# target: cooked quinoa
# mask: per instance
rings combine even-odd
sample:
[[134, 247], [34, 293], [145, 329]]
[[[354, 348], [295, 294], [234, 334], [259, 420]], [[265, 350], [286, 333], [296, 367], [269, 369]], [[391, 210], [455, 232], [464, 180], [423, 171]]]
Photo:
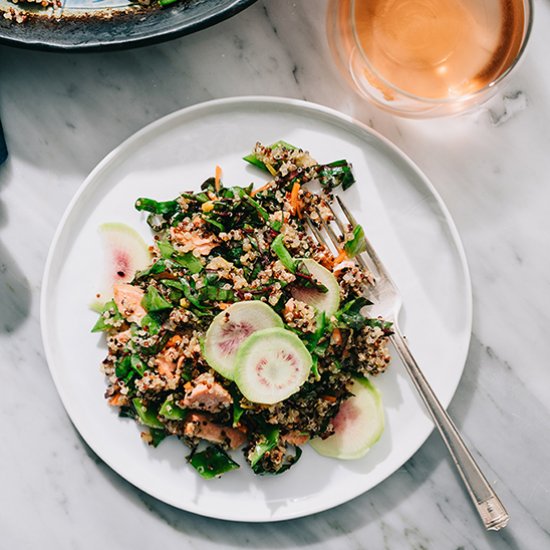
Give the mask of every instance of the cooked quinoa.
[[[346, 188], [354, 182], [350, 167], [344, 160], [322, 166], [305, 151], [281, 143], [268, 147], [258, 143], [247, 160], [266, 170], [272, 178], [259, 189], [224, 187], [218, 177], [204, 181], [199, 192], [185, 192], [172, 201], [160, 202], [143, 198], [137, 200], [136, 209], [150, 213], [147, 220], [154, 233], [151, 265], [128, 282], [115, 285], [114, 298], [105, 305], [94, 330], [105, 331], [108, 351], [101, 368], [108, 382], [105, 398], [124, 417], [132, 417], [144, 426], [143, 440], [155, 446], [169, 435], [178, 437], [192, 450], [188, 460], [205, 478], [238, 467], [225, 452], [241, 446], [255, 473], [282, 473], [300, 457], [300, 447], [313, 437], [329, 438], [334, 432], [333, 420], [345, 400], [349, 398], [353, 378], [381, 375], [389, 365], [388, 340], [392, 326], [383, 320], [366, 316], [369, 288], [374, 282], [371, 274], [360, 269], [346, 251], [358, 235], [350, 227], [337, 256], [312, 237], [305, 222], [331, 221], [330, 204], [334, 187]], [[267, 405], [246, 400], [235, 383], [213, 370], [203, 354], [204, 337], [214, 318], [233, 303], [255, 300], [268, 304], [284, 323], [284, 329], [296, 333], [311, 354], [313, 364], [306, 382], [286, 400]], [[292, 271], [273, 244], [277, 238], [291, 258], [310, 258], [329, 270], [339, 283], [340, 307], [330, 318], [320, 314], [315, 307], [296, 298], [296, 287], [320, 285], [305, 269]], [[319, 181], [321, 192], [313, 192], [307, 184]]]

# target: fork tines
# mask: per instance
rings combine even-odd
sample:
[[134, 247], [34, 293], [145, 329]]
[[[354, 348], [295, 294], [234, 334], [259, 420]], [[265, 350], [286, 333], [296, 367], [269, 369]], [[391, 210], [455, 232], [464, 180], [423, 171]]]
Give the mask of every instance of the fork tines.
[[[338, 235], [331, 225], [324, 220], [318, 208], [316, 211], [319, 219], [313, 222], [309, 219], [306, 220], [309, 227], [316, 239], [331, 251], [331, 247], [320, 229], [324, 231], [332, 244], [336, 257], [342, 251], [347, 233], [353, 230], [357, 225], [357, 223], [349, 211], [338, 197], [336, 197], [341, 210], [347, 220], [347, 223], [343, 222], [331, 204], [327, 204], [339, 233]], [[361, 255], [357, 255], [354, 259], [363, 270], [369, 270]], [[319, 227], [315, 226], [318, 222]]]

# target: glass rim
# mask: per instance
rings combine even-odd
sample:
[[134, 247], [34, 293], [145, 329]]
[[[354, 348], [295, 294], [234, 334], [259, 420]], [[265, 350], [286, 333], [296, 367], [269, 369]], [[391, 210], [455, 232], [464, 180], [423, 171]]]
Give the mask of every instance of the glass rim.
[[527, 7], [522, 42], [517, 54], [508, 67], [493, 80], [474, 92], [464, 95], [448, 98], [429, 98], [424, 96], [420, 96], [406, 91], [393, 84], [380, 74], [378, 70], [374, 68], [363, 48], [359, 39], [355, 19], [352, 15], [355, 10], [357, 0], [351, 0], [350, 7], [351, 11], [350, 15], [354, 41], [358, 52], [372, 74], [386, 86], [391, 90], [407, 98], [422, 102], [428, 105], [441, 105], [466, 102], [482, 95], [505, 79], [515, 67], [521, 59], [529, 41], [533, 24], [533, 20], [534, 0], [522, 0], [524, 7]]

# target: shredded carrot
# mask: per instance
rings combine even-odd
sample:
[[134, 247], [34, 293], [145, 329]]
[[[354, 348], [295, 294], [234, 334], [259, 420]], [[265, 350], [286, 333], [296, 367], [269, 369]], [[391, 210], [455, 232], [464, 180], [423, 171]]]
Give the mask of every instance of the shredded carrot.
[[290, 198], [290, 203], [294, 214], [301, 218], [301, 205], [299, 200], [299, 196], [300, 184], [297, 182], [295, 182], [292, 188]]
[[219, 308], [223, 310], [227, 309], [231, 304], [232, 303], [220, 302], [218, 305]]
[[333, 329], [332, 336], [332, 341], [333, 339], [335, 345], [341, 345], [342, 341], [342, 337], [340, 329], [337, 327]]
[[334, 264], [336, 265], [345, 260], [348, 259], [348, 256], [344, 249], [340, 249], [339, 252], [338, 256], [335, 257]]
[[332, 403], [336, 402], [336, 397], [331, 395], [323, 395], [322, 398], [326, 401]]
[[334, 259], [331, 254], [324, 254], [316, 260], [324, 267], [332, 271], [334, 266]]
[[215, 175], [215, 188], [217, 193], [220, 190], [221, 184], [222, 170], [220, 166], [216, 164]]
[[116, 393], [109, 399], [108, 403], [112, 406], [120, 406], [123, 402], [123, 395], [120, 393]]
[[169, 339], [166, 345], [166, 347], [171, 347], [176, 345], [181, 342], [182, 338], [181, 336], [176, 334]]
[[272, 182], [269, 182], [257, 189], [252, 190], [251, 195], [252, 197], [256, 195], [258, 193], [263, 191], [267, 189], [271, 186]]

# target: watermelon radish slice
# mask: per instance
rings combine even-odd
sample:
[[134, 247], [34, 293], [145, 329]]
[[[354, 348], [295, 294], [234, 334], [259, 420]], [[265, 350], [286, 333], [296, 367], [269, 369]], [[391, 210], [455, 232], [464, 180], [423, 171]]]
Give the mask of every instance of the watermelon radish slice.
[[266, 304], [259, 301], [244, 301], [233, 304], [215, 317], [205, 335], [204, 348], [204, 356], [209, 365], [220, 374], [230, 380], [234, 380], [235, 358], [240, 345], [252, 334], [263, 329], [283, 326], [283, 322], [277, 313]]
[[318, 312], [325, 312], [328, 318], [338, 310], [340, 302], [340, 287], [334, 275], [327, 269], [314, 260], [306, 258], [301, 261], [316, 281], [325, 286], [329, 290], [323, 293], [313, 288], [307, 288], [300, 286], [292, 286], [291, 293], [294, 298], [316, 308]]
[[105, 274], [102, 286], [103, 290], [96, 295], [96, 301], [92, 304], [92, 308], [100, 307], [113, 297], [113, 287], [115, 283], [125, 283], [131, 281], [137, 271], [147, 268], [151, 262], [151, 257], [147, 245], [140, 235], [132, 228], [126, 224], [113, 222], [102, 224], [99, 229], [105, 253]]
[[280, 328], [271, 328], [256, 332], [241, 345], [236, 357], [235, 381], [241, 392], [249, 401], [264, 404], [273, 404], [281, 401], [298, 391], [309, 375], [312, 364], [311, 356], [301, 340], [293, 332]]
[[326, 439], [315, 438], [309, 442], [316, 452], [324, 456], [342, 459], [355, 459], [363, 457], [373, 445], [378, 441], [384, 429], [384, 415], [381, 396], [376, 387], [368, 380], [364, 378], [354, 380], [351, 391], [354, 395], [342, 403], [338, 413], [332, 422], [335, 428], [335, 433]]

